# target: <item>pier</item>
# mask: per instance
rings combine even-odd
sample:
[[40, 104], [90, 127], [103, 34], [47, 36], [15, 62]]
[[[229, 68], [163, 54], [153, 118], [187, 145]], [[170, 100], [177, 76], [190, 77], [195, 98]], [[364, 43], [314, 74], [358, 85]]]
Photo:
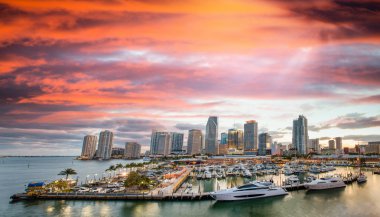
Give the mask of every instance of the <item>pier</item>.
[[208, 191], [203, 193], [181, 194], [177, 193], [169, 194], [140, 194], [118, 193], [113, 193], [115, 194], [109, 193], [50, 193], [38, 195], [29, 195], [25, 193], [21, 193], [11, 196], [12, 201], [31, 200], [153, 200], [151, 201], [158, 200], [208, 200], [212, 199]]
[[[153, 192], [149, 193], [138, 194], [132, 193], [49, 193], [37, 195], [29, 195], [26, 193], [21, 193], [10, 196], [12, 201], [31, 200], [147, 200], [154, 201], [171, 200], [175, 201], [184, 200], [211, 200], [210, 192], [190, 193], [173, 193], [171, 194], [162, 192], [157, 194], [153, 194]], [[288, 191], [305, 190], [306, 188], [304, 183], [300, 184], [292, 185], [285, 185], [281, 187]], [[358, 176], [354, 175], [355, 176], [345, 177], [343, 181], [347, 184], [351, 184], [357, 180]], [[182, 176], [178, 183], [183, 183], [184, 179]], [[190, 174], [188, 173], [183, 176], [187, 176]]]
[[[127, 201], [140, 200], [154, 201], [167, 200], [211, 200], [210, 192], [202, 192], [200, 186], [197, 192], [194, 190], [192, 184], [186, 183], [190, 177], [193, 179], [225, 179], [227, 175], [235, 177], [251, 177], [256, 176], [256, 180], [258, 180], [257, 176], [265, 175], [280, 176], [280, 180], [276, 180], [270, 179], [270, 182], [274, 183], [288, 191], [306, 190], [306, 182], [302, 183], [303, 180], [290, 180], [288, 175], [288, 180], [281, 181], [281, 175], [293, 170], [303, 174], [309, 169], [302, 165], [295, 165], [290, 164], [285, 166], [282, 170], [276, 165], [272, 164], [266, 165], [261, 164], [253, 165], [243, 165], [241, 163], [227, 167], [215, 166], [214, 165], [203, 167], [194, 167], [186, 166], [181, 169], [172, 173], [167, 173], [162, 176], [170, 181], [145, 192], [140, 191], [136, 193], [125, 190], [114, 192], [93, 192], [74, 191], [62, 193], [42, 191], [15, 194], [11, 196], [11, 201], [30, 200], [123, 200]], [[336, 174], [337, 176], [341, 177], [345, 184], [351, 184], [357, 181], [359, 175], [350, 173]], [[105, 184], [99, 188], [108, 188]], [[316, 179], [318, 177], [310, 176], [309, 177]], [[333, 168], [330, 170], [325, 170], [332, 172]], [[233, 186], [237, 186], [236, 182]]]

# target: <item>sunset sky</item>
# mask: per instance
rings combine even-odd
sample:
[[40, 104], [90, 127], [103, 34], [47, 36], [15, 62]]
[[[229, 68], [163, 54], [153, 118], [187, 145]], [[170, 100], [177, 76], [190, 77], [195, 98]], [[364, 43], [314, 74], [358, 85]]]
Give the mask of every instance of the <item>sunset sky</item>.
[[291, 140], [292, 120], [303, 114], [308, 118], [310, 138], [321, 138], [321, 143], [326, 144], [328, 138], [340, 136], [344, 138], [343, 147], [380, 140], [380, 1], [352, 0], [285, 1], [275, 0], [222, 0], [218, 1], [188, 0], [174, 1], [166, 0], [0, 0], [0, 155], [79, 155], [85, 134], [97, 134], [102, 130], [112, 130], [115, 134], [115, 146], [122, 148], [127, 141], [141, 142], [144, 151], [149, 148], [151, 129], [185, 132], [193, 128], [204, 129], [209, 114], [219, 116], [219, 133], [235, 126], [241, 128], [246, 120], [257, 120], [261, 132], [269, 132], [276, 141], [288, 144]]

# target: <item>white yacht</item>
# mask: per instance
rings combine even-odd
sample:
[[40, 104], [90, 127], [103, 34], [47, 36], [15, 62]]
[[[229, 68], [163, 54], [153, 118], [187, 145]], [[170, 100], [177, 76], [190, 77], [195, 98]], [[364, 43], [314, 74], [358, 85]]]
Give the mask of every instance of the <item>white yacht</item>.
[[319, 190], [337, 188], [346, 187], [346, 185], [342, 179], [343, 178], [337, 177], [324, 177], [326, 178], [317, 179], [308, 183], [305, 184], [305, 187], [310, 190]]
[[203, 174], [202, 173], [198, 173], [196, 177], [197, 177], [197, 180], [201, 180], [203, 176]]
[[294, 174], [294, 170], [292, 169], [286, 169], [285, 168], [284, 173], [286, 176], [293, 175]]
[[146, 162], [150, 162], [151, 160], [151, 158], [146, 156], [144, 158], [143, 156], [143, 161]]
[[217, 177], [217, 173], [216, 170], [213, 170], [211, 174], [212, 179], [213, 178], [216, 178]]
[[241, 186], [228, 189], [222, 190], [215, 192], [213, 192], [209, 195], [213, 198], [218, 201], [228, 201], [245, 200], [249, 199], [262, 198], [276, 196], [287, 195], [288, 193], [287, 191], [280, 187], [276, 187], [270, 182], [266, 182], [254, 181], [247, 184]]
[[319, 167], [315, 165], [313, 165], [309, 168], [309, 172], [314, 173], [320, 173], [321, 171]]
[[207, 169], [204, 174], [205, 178], [205, 179], [209, 179], [213, 177], [212, 176], [211, 171], [210, 173]]
[[234, 174], [234, 169], [231, 167], [227, 169], [226, 175], [229, 176], [233, 176]]
[[287, 185], [291, 185], [293, 186], [298, 185], [300, 184], [300, 180], [299, 180], [298, 176], [294, 175], [289, 176], [285, 181], [286, 186]]
[[249, 178], [253, 177], [252, 176], [251, 172], [247, 169], [243, 171], [243, 177]]
[[367, 181], [367, 178], [365, 174], [364, 173], [360, 173], [359, 177], [357, 179], [358, 184], [359, 183], [363, 183]]

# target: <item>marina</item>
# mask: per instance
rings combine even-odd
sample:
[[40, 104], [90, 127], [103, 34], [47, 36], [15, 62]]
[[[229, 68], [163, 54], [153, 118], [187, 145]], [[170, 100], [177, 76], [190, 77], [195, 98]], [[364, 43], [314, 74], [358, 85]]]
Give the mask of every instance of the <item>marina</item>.
[[[266, 198], [243, 201], [226, 202], [232, 205], [226, 206], [224, 202], [218, 203], [207, 195], [211, 192], [242, 185], [255, 180], [268, 180], [272, 178], [275, 183], [282, 181], [289, 177], [281, 173], [277, 175], [266, 175], [249, 178], [238, 176], [229, 176], [223, 179], [214, 178], [202, 180], [198, 180], [190, 174], [175, 193], [167, 193], [165, 197], [155, 198], [155, 190], [152, 199], [148, 199], [148, 194], [141, 195], [134, 193], [88, 193], [78, 194], [74, 198], [71, 193], [51, 193], [50, 198], [30, 198], [31, 200], [25, 198], [17, 202], [7, 203], [10, 196], [17, 192], [21, 192], [25, 183], [25, 177], [32, 177], [31, 181], [37, 182], [51, 176], [53, 180], [60, 178], [57, 173], [61, 168], [72, 167], [77, 170], [79, 176], [79, 182], [85, 182], [86, 174], [95, 174], [123, 161], [76, 161], [72, 162], [72, 158], [60, 158], [58, 162], [56, 158], [35, 158], [26, 160], [22, 158], [6, 158], [4, 162], [0, 168], [1, 172], [12, 174], [12, 179], [5, 177], [1, 178], [0, 190], [4, 192], [0, 197], [3, 202], [0, 206], [6, 216], [18, 216], [28, 212], [32, 216], [92, 216], [96, 215], [105, 216], [117, 216], [121, 215], [128, 216], [201, 216], [207, 214], [213, 216], [230, 216], [237, 212], [248, 213], [263, 213], [271, 215], [292, 216], [303, 216], [307, 215], [316, 216], [326, 215], [365, 216], [377, 216], [380, 212], [380, 207], [376, 200], [379, 193], [380, 175], [373, 174], [378, 168], [365, 167], [361, 170], [367, 177], [367, 182], [359, 184], [353, 180], [346, 188], [325, 191], [309, 192], [301, 186], [286, 186], [289, 194], [283, 197]], [[327, 173], [319, 174], [319, 177], [332, 174], [340, 174], [344, 175], [357, 172], [360, 168], [348, 166], [335, 166], [337, 170]], [[201, 190], [202, 198], [194, 197]], [[301, 181], [305, 175], [298, 175]], [[30, 164], [30, 169], [26, 165], [27, 160]], [[363, 205], [362, 200], [368, 201]], [[129, 161], [138, 163], [143, 161]], [[26, 196], [19, 193], [17, 196]], [[234, 209], [235, 205], [240, 209]], [[84, 196], [79, 199], [78, 195]], [[110, 198], [117, 195], [117, 198]]]
[[[338, 187], [344, 187], [357, 181], [360, 175], [345, 165], [341, 167], [337, 174], [332, 162], [328, 167], [323, 163], [316, 164], [315, 162], [310, 163], [299, 162], [293, 161], [282, 164], [275, 164], [272, 162], [255, 162], [250, 161], [242, 163], [242, 162], [232, 164], [216, 164], [209, 162], [204, 162], [204, 164], [192, 166], [178, 166], [174, 164], [161, 163], [155, 164], [146, 163], [136, 164], [136, 167], [131, 166], [128, 170], [121, 167], [108, 175], [98, 179], [88, 180], [86, 176], [86, 183], [78, 185], [78, 181], [72, 180], [73, 186], [63, 192], [54, 188], [50, 188], [44, 187], [45, 184], [41, 183], [42, 192], [38, 187], [38, 191], [29, 189], [24, 193], [16, 193], [9, 198], [14, 202], [24, 200], [143, 200], [147, 201], [152, 200], [207, 200], [216, 199], [215, 195], [217, 192], [240, 187], [246, 185], [250, 185], [269, 186], [270, 189], [282, 189], [286, 192], [312, 189], [311, 183], [317, 183], [321, 175], [321, 180], [339, 179], [342, 185]], [[151, 187], [144, 190], [128, 190], [123, 186], [126, 179], [135, 170], [142, 174], [146, 174], [159, 184], [155, 187]], [[215, 183], [216, 188], [211, 189], [205, 189], [204, 183], [211, 181]], [[36, 184], [31, 182], [28, 187], [34, 188]], [[162, 174], [164, 170], [166, 174], [157, 177], [153, 174]], [[63, 179], [62, 178], [51, 183], [66, 181]], [[119, 166], [116, 165], [109, 168], [116, 168]], [[341, 169], [346, 168], [345, 172]]]

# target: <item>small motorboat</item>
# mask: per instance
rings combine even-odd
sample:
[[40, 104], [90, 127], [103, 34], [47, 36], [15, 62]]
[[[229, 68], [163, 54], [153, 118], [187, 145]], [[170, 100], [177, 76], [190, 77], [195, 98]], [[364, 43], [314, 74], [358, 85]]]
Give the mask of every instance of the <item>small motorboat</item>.
[[300, 180], [299, 180], [298, 176], [294, 175], [289, 176], [285, 181], [285, 184], [288, 185], [295, 186], [300, 184]]
[[359, 183], [363, 183], [367, 181], [367, 178], [365, 174], [364, 173], [360, 173], [359, 177], [357, 179], [358, 184]]

